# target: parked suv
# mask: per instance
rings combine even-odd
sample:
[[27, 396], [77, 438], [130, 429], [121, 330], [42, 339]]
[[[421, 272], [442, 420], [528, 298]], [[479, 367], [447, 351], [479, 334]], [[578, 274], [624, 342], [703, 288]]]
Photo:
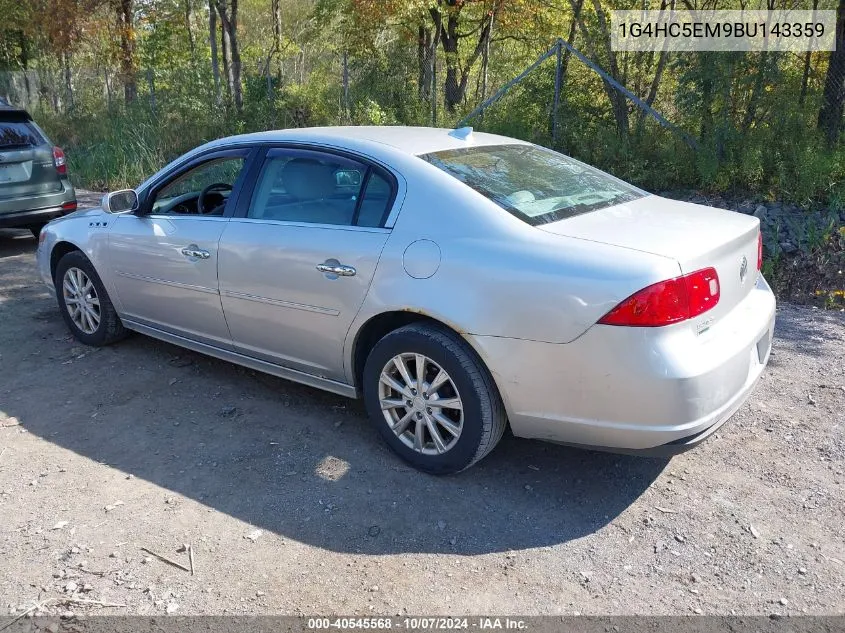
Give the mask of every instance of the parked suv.
[[13, 107], [0, 98], [0, 228], [29, 228], [36, 237], [41, 228], [52, 219], [76, 210], [77, 204], [75, 191], [68, 178], [65, 156], [62, 149], [53, 145], [27, 112]]

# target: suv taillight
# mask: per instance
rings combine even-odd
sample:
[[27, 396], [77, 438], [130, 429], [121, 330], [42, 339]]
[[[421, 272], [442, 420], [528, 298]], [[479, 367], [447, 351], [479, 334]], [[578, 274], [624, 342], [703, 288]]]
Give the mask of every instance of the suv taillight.
[[599, 322], [606, 325], [644, 327], [658, 327], [680, 322], [697, 316], [715, 307], [719, 301], [720, 291], [718, 275], [715, 269], [710, 267], [683, 276], [653, 284], [635, 293], [620, 303], [603, 317]]
[[763, 258], [763, 245], [762, 230], [758, 234], [757, 264], [757, 270], [760, 271], [762, 270]]
[[57, 172], [61, 175], [67, 175], [67, 167], [65, 154], [61, 148], [56, 146], [52, 149], [54, 164]]

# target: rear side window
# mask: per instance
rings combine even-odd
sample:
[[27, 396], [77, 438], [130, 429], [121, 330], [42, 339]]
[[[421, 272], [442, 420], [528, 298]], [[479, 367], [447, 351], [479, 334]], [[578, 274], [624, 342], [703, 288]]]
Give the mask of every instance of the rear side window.
[[256, 185], [247, 217], [255, 219], [342, 226], [382, 227], [394, 195], [392, 183], [376, 168], [344, 156], [311, 150], [278, 148], [269, 151]]
[[366, 227], [381, 227], [387, 219], [393, 197], [393, 188], [391, 182], [381, 173], [373, 169], [370, 173], [358, 211], [356, 225]]
[[9, 149], [23, 147], [30, 147], [42, 144], [44, 141], [36, 129], [29, 122], [7, 121], [0, 121], [0, 149]]

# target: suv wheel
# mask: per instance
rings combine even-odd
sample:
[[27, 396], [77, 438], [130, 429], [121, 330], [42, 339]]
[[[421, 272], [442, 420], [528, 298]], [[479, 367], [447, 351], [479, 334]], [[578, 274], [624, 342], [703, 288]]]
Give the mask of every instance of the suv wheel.
[[490, 374], [473, 350], [456, 334], [444, 328], [421, 324], [412, 324], [393, 331], [380, 340], [370, 352], [363, 372], [363, 388], [366, 407], [371, 421], [392, 449], [417, 469], [433, 474], [455, 473], [469, 467], [489, 453], [501, 439], [506, 425], [506, 416], [503, 404]]
[[94, 267], [84, 254], [78, 251], [73, 251], [63, 256], [57, 266], [54, 280], [58, 302], [64, 320], [76, 338], [87, 345], [98, 346], [107, 345], [124, 337], [126, 332]]

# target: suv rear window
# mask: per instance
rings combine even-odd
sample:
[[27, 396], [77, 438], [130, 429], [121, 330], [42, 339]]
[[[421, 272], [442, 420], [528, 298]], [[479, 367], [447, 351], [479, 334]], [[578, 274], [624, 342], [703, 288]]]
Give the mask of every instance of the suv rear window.
[[22, 147], [28, 147], [40, 145], [44, 142], [37, 130], [30, 123], [23, 121], [4, 121], [0, 120], [0, 150]]
[[597, 169], [553, 151], [533, 145], [514, 144], [473, 147], [442, 151], [419, 156], [423, 159], [453, 176], [525, 222], [534, 225], [544, 224], [640, 198], [648, 194], [641, 190]]

